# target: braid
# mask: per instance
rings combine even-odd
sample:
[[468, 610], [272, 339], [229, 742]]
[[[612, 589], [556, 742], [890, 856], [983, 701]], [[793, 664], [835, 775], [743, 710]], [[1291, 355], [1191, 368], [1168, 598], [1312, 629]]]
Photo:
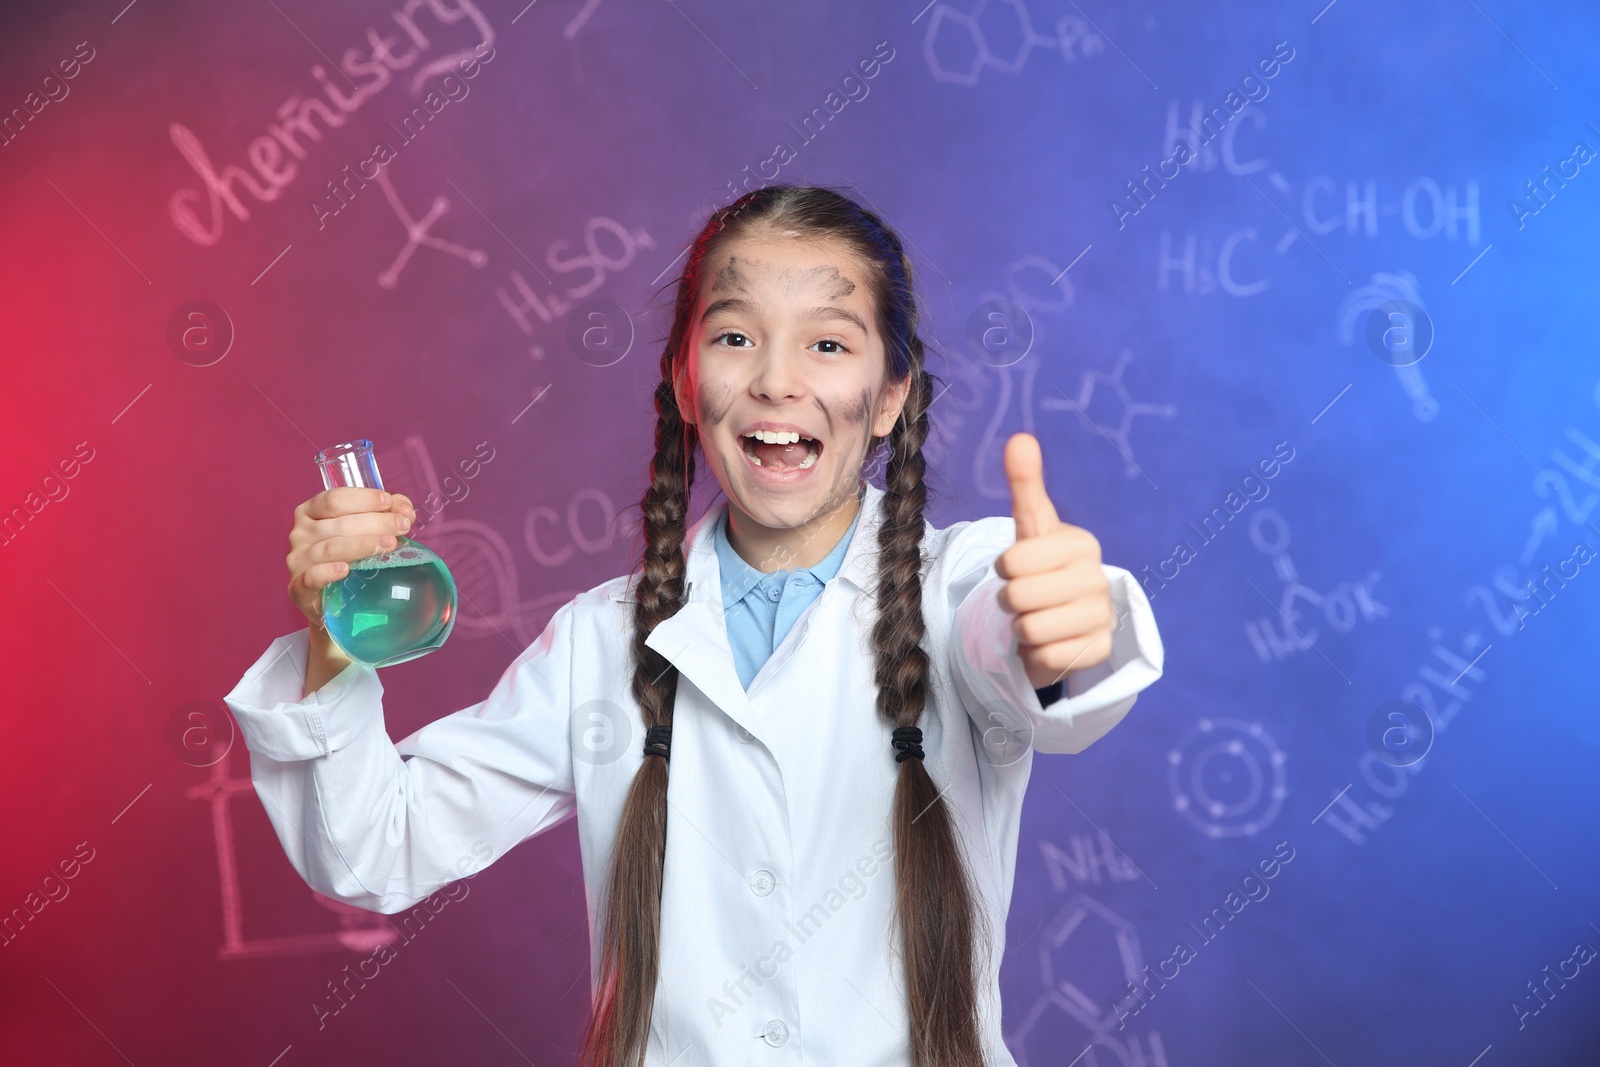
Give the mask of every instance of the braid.
[[[898, 924], [912, 1030], [913, 1063], [920, 1067], [967, 1067], [984, 1062], [975, 1007], [977, 979], [974, 968], [975, 893], [959, 850], [950, 811], [920, 758], [900, 761], [893, 803]], [[929, 433], [930, 377], [922, 368], [922, 342], [914, 334], [910, 344], [914, 377], [902, 419], [892, 432], [879, 541], [878, 618], [873, 631], [878, 714], [892, 727], [914, 726], [922, 715], [929, 687], [929, 657], [920, 644], [926, 632], [922, 607], [921, 552], [926, 496], [923, 445]]]
[[[667, 759], [646, 757], [636, 774], [622, 808], [606, 901], [596, 998], [581, 1057], [582, 1067], [640, 1067], [643, 1062], [659, 967], [660, 913], [667, 827]], [[637, 585], [633, 633], [634, 673], [631, 687], [648, 728], [672, 725], [678, 671], [661, 654], [645, 645], [648, 636], [658, 624], [676, 613], [683, 604], [686, 565], [683, 550], [699, 431], [683, 420], [673, 391], [671, 346], [662, 359], [662, 380], [654, 394], [658, 415], [651, 481], [642, 501], [645, 542], [644, 571]]]
[[682, 419], [674, 393], [667, 357], [663, 357], [664, 380], [657, 387], [655, 398], [658, 415], [654, 458], [651, 465], [651, 482], [642, 501], [643, 527], [645, 537], [644, 574], [637, 587], [634, 646], [637, 664], [632, 691], [645, 710], [647, 725], [670, 724], [676, 676], [674, 668], [669, 677], [659, 673], [670, 668], [667, 660], [644, 643], [654, 627], [677, 612], [683, 603], [686, 566], [683, 550], [687, 527], [690, 490], [694, 476], [698, 429]]
[[883, 522], [879, 530], [879, 615], [873, 631], [878, 712], [893, 726], [914, 725], [925, 703], [929, 660], [920, 643], [925, 631], [920, 594], [921, 549], [923, 514], [926, 503], [925, 466], [921, 447], [927, 432], [928, 379], [918, 366], [901, 420], [892, 431], [883, 502]]

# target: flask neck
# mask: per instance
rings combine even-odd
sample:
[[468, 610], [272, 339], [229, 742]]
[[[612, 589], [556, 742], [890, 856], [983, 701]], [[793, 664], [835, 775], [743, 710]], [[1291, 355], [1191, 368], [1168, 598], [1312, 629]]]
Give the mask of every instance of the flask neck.
[[379, 489], [384, 489], [370, 439], [357, 439], [319, 452], [315, 458], [326, 490], [344, 486]]

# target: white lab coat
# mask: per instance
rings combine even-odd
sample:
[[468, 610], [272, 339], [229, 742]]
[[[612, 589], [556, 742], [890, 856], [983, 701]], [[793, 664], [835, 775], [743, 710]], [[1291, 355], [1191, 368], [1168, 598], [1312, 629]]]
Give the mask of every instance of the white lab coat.
[[[690, 529], [687, 561], [688, 603], [647, 640], [680, 671], [672, 736], [660, 971], [646, 1062], [651, 1067], [841, 1064], [903, 1067], [911, 1062], [902, 972], [889, 947], [894, 888], [890, 810], [897, 772], [890, 732], [875, 711], [870, 633], [882, 491], [868, 484], [861, 519], [838, 574], [796, 623], [745, 692], [737, 675], [721, 616], [720, 575], [712, 535], [722, 502]], [[308, 630], [278, 638], [226, 698], [250, 750], [252, 780], [291, 863], [314, 889], [350, 904], [384, 913], [400, 912], [576, 813], [593, 947], [621, 804], [643, 756], [644, 725], [631, 694], [631, 582], [625, 575], [583, 593], [559, 609], [539, 638], [510, 664], [486, 700], [432, 722], [395, 744], [385, 731], [379, 675], [355, 664], [302, 701]], [[1034, 752], [1078, 753], [1118, 723], [1163, 668], [1163, 646], [1145, 595], [1128, 571], [1105, 565], [1119, 619], [1108, 663], [1070, 673], [1062, 699], [1043, 709], [1020, 663], [993, 562], [1014, 540], [1014, 519], [995, 517], [925, 531], [924, 608], [932, 687], [920, 721], [927, 768], [951, 807], [989, 919], [992, 961], [979, 988], [990, 1067], [1015, 1067], [1002, 1039], [998, 974], [1014, 872], [1020, 813]]]

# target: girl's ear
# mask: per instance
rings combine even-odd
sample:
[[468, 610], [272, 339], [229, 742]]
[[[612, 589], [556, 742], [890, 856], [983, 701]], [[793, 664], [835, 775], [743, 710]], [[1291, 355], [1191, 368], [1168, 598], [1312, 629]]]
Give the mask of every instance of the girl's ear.
[[905, 377], [897, 381], [891, 381], [882, 401], [873, 426], [872, 436], [876, 438], [887, 437], [900, 417], [909, 394], [911, 379], [910, 372]]

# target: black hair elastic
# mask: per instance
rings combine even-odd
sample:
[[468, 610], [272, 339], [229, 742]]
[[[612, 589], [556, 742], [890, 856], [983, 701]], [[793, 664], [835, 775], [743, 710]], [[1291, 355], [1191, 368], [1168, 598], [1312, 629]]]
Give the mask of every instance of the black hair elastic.
[[654, 755], [670, 759], [670, 740], [672, 726], [668, 724], [651, 727], [647, 732], [644, 750], [645, 756]]
[[896, 728], [893, 732], [893, 738], [892, 743], [897, 753], [895, 759], [898, 764], [909, 758], [925, 759], [925, 754], [921, 746], [922, 732], [916, 725]]

